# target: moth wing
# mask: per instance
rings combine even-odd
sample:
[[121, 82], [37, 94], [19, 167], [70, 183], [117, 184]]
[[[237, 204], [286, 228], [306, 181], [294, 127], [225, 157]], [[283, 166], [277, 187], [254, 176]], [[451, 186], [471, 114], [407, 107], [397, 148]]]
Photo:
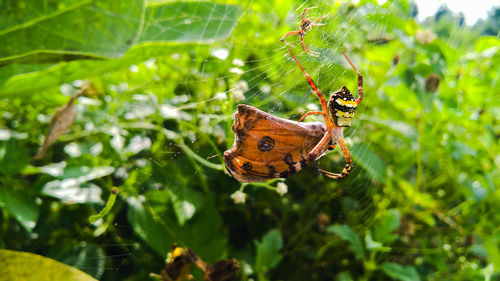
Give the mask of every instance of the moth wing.
[[235, 122], [232, 128], [235, 134], [235, 140], [232, 148], [224, 152], [224, 159], [227, 170], [233, 177], [242, 182], [250, 182], [265, 181], [273, 178], [286, 177], [302, 169], [307, 163], [306, 159], [311, 151], [326, 133], [326, 126], [318, 122], [309, 122], [301, 123], [273, 116], [254, 107], [246, 105], [239, 105], [235, 118]]

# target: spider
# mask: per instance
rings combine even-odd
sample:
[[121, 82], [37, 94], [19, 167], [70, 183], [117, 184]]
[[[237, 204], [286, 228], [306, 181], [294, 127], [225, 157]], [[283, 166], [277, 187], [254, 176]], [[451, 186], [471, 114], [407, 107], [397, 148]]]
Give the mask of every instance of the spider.
[[281, 42], [287, 45], [294, 47], [296, 47], [286, 41], [285, 40], [286, 37], [290, 36], [295, 35], [299, 36], [302, 47], [304, 51], [312, 56], [318, 57], [319, 53], [318, 52], [314, 52], [308, 49], [304, 42], [304, 38], [307, 32], [308, 31], [314, 26], [319, 26], [326, 25], [323, 23], [317, 23], [327, 16], [329, 15], [327, 14], [319, 18], [313, 22], [310, 18], [305, 18], [306, 13], [309, 9], [317, 8], [316, 6], [314, 7], [305, 8], [302, 13], [302, 17], [300, 22], [300, 26], [298, 30], [294, 31], [287, 32], [281, 39]]
[[[349, 127], [357, 107], [362, 99], [362, 77], [344, 52], [343, 54], [358, 76], [358, 99], [355, 99], [345, 86], [333, 93], [327, 104], [320, 91], [301, 65], [290, 48], [288, 49], [305, 76], [309, 84], [319, 98], [322, 106], [322, 111], [307, 112], [297, 122], [277, 117], [251, 106], [243, 104], [238, 105], [238, 111], [235, 115], [235, 122], [232, 127], [236, 137], [232, 148], [224, 152], [224, 161], [228, 173], [240, 182], [256, 182], [269, 180], [275, 178], [285, 178], [299, 171], [325, 154], [327, 150], [333, 150], [338, 143], [341, 148], [347, 163], [341, 173], [337, 174], [321, 170], [320, 171], [330, 178], [337, 179], [343, 178], [349, 174], [352, 162], [349, 151], [343, 139], [343, 127]], [[325, 120], [325, 124], [318, 122], [299, 123], [306, 117], [315, 114], [322, 115]]]
[[346, 160], [346, 164], [341, 174], [337, 174], [320, 169], [318, 170], [327, 176], [334, 179], [339, 179], [348, 175], [351, 168], [352, 160], [348, 149], [343, 138], [343, 127], [350, 127], [352, 118], [357, 107], [360, 103], [363, 97], [363, 80], [362, 76], [344, 52], [342, 53], [348, 62], [355, 71], [358, 77], [358, 97], [356, 100], [345, 86], [333, 93], [327, 103], [316, 85], [304, 69], [294, 54], [291, 49], [288, 49], [305, 76], [309, 84], [320, 100], [322, 107], [322, 111], [313, 111], [305, 113], [297, 122], [301, 122], [306, 116], [318, 114], [324, 117], [327, 130], [325, 134], [321, 140], [308, 155], [311, 162], [318, 158], [325, 152], [325, 147], [329, 150], [333, 150], [338, 142]]

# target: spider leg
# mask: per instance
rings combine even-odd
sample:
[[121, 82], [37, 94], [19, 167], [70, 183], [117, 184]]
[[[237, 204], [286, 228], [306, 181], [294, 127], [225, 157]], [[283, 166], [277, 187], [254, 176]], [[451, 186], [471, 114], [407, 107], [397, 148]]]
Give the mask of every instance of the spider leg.
[[[326, 116], [327, 110], [327, 105], [325, 100], [322, 94], [317, 87], [313, 81], [301, 65], [297, 58], [295, 56], [291, 49], [289, 49], [289, 51], [292, 55], [294, 59], [302, 71], [311, 87], [315, 92], [319, 98], [322, 106], [323, 111], [325, 114]], [[328, 118], [326, 118], [327, 122], [328, 125], [329, 123]]]
[[295, 46], [289, 43], [284, 39], [289, 36], [296, 35], [300, 32], [298, 31], [292, 31], [288, 32], [279, 40], [286, 45], [288, 45], [292, 47], [296, 47]]
[[317, 23], [320, 21], [329, 15], [330, 14], [326, 14], [322, 16], [313, 22], [312, 21], [311, 26], [315, 26], [326, 25], [323, 23]]
[[303, 38], [301, 38], [301, 44], [304, 51], [305, 52], [311, 55], [311, 56], [318, 57], [319, 55], [319, 53], [318, 52], [314, 52], [309, 49], [305, 44], [303, 41]]
[[325, 176], [335, 179], [339, 179], [341, 175], [339, 174], [333, 173], [320, 169], [318, 170], [323, 173]]
[[345, 143], [343, 138], [341, 138], [339, 142], [339, 144], [346, 160], [346, 164], [344, 168], [340, 174], [338, 174], [330, 172], [320, 169], [319, 171], [323, 173], [327, 176], [334, 179], [340, 179], [346, 176], [350, 173], [352, 161], [349, 150], [348, 149]]
[[316, 115], [314, 114], [323, 115], [326, 119], [325, 113], [321, 111], [311, 111], [306, 113], [297, 121], [300, 122], [306, 117], [310, 115]]
[[304, 19], [307, 11], [308, 10], [313, 9], [318, 7], [316, 6], [312, 7], [309, 7], [304, 9], [302, 13], [302, 21]]
[[342, 52], [342, 53], [347, 60], [351, 66], [355, 71], [357, 73], [358, 79], [358, 94], [359, 96], [357, 100], [357, 104], [359, 105], [363, 97], [363, 80], [362, 76], [350, 60], [344, 52]]

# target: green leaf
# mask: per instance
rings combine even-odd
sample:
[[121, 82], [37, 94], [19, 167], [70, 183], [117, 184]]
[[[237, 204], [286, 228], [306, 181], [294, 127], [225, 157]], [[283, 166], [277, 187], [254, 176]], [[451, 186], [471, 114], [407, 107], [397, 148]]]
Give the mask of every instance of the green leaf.
[[103, 249], [96, 245], [91, 243], [82, 242], [76, 245], [72, 245], [68, 243], [58, 243], [52, 248], [50, 250], [47, 256], [86, 272], [96, 278], [100, 278], [104, 272], [105, 268], [105, 261], [106, 257]]
[[382, 218], [380, 224], [376, 225], [374, 231], [374, 236], [375, 240], [384, 243], [389, 243], [397, 239], [398, 235], [392, 232], [399, 226], [400, 216], [398, 210], [394, 209], [386, 211]]
[[[37, 67], [14, 67], [8, 66], [0, 67], [0, 82], [5, 81], [0, 87], [0, 93], [6, 96], [17, 94], [32, 94], [48, 88], [78, 79], [82, 79], [112, 72], [139, 62], [183, 48], [190, 48], [185, 43], [208, 43], [228, 37], [236, 24], [241, 12], [237, 6], [205, 2], [170, 2], [149, 5], [143, 12], [142, 1], [122, 1], [116, 8], [114, 3], [104, 1], [95, 3], [89, 1], [76, 5], [62, 5], [69, 10], [61, 15], [57, 12], [48, 11], [46, 15], [40, 15], [40, 19], [34, 19], [25, 27], [22, 22], [15, 28], [4, 27], [0, 32], [0, 38], [7, 36], [15, 36], [10, 33], [20, 33], [20, 42], [13, 41], [14, 46], [4, 50], [0, 49], [0, 65], [14, 62], [35, 63], [50, 61], [72, 60], [86, 58], [86, 60], [63, 62], [55, 65], [47, 64], [41, 69]], [[62, 28], [55, 35], [47, 26], [50, 22]], [[96, 21], [90, 22], [84, 15], [95, 12], [90, 18], [103, 17], [103, 22]], [[43, 30], [35, 36], [30, 36], [32, 29], [37, 29], [39, 24]], [[19, 46], [32, 39], [36, 38], [35, 42], [30, 42], [25, 46]], [[104, 17], [108, 13], [114, 13], [108, 18]], [[101, 60], [105, 58], [118, 58], [110, 60]], [[138, 13], [144, 12], [144, 18]]]
[[281, 261], [282, 257], [280, 251], [283, 246], [283, 241], [281, 232], [277, 229], [273, 229], [263, 236], [262, 241], [260, 242], [255, 241], [257, 252], [255, 264], [255, 269], [260, 276], [264, 277], [266, 272], [274, 267]]
[[381, 182], [385, 182], [386, 172], [386, 168], [384, 163], [380, 157], [369, 149], [365, 144], [361, 143], [356, 143], [351, 150], [351, 154], [353, 159], [355, 163], [359, 164], [365, 170], [366, 170], [371, 177]]
[[171, 2], [149, 5], [146, 13], [144, 29], [139, 38], [139, 42], [163, 41], [164, 42], [184, 42], [209, 43], [228, 37], [241, 13], [237, 6], [220, 4], [206, 1], [198, 1], [194, 2], [188, 1], [180, 1], [178, 2]]
[[121, 1], [117, 2], [101, 1], [84, 1], [64, 0], [58, 1], [57, 5], [45, 5], [43, 1], [29, 0], [20, 5], [14, 2], [6, 8], [10, 14], [0, 31], [0, 41], [5, 43], [0, 50], [0, 64], [45, 62], [86, 58], [119, 57], [136, 41], [143, 24], [142, 14], [145, 8], [145, 1]]
[[[104, 202], [101, 198], [102, 191], [100, 187], [96, 185], [91, 183], [74, 184], [64, 184], [64, 181], [51, 181], [44, 186], [41, 193], [51, 196], [60, 200], [66, 204], [91, 203], [95, 203], [100, 204]], [[71, 183], [70, 180], [66, 183]]]
[[182, 188], [178, 192], [174, 192], [171, 190], [166, 191], [171, 195], [169, 197], [171, 201], [176, 215], [180, 226], [182, 226], [188, 220], [192, 218], [198, 209], [201, 209], [203, 202], [202, 196], [200, 193], [190, 189]]
[[335, 280], [340, 281], [353, 281], [353, 280], [350, 274], [348, 273], [350, 272], [342, 272], [337, 275], [337, 279]]
[[[437, 201], [433, 198], [431, 194], [418, 191], [418, 188], [407, 181], [403, 179], [397, 180], [398, 186], [402, 191], [407, 199], [407, 204], [417, 204], [421, 207], [425, 209], [434, 209], [438, 205]], [[431, 218], [430, 221], [434, 221]]]
[[7, 141], [0, 143], [0, 174], [8, 174], [12, 175], [17, 174], [27, 165], [29, 160], [29, 156], [26, 149], [22, 147], [19, 141], [15, 139], [11, 138]]
[[114, 172], [114, 168], [109, 166], [94, 167], [90, 168], [86, 166], [71, 166], [73, 167], [68, 167], [63, 170], [63, 174], [57, 177], [58, 179], [46, 183], [42, 188], [42, 193], [52, 196], [61, 200], [65, 203], [71, 204], [74, 203], [102, 203], [101, 195], [102, 191], [98, 186], [89, 182], [89, 181], [107, 176]]
[[[129, 48], [137, 43], [157, 41], [166, 42], [185, 42], [207, 43], [227, 37], [234, 27], [241, 12], [237, 6], [220, 4], [209, 2], [170, 2], [159, 4], [155, 4], [145, 7], [145, 1], [123, 1], [116, 3], [105, 1], [86, 1], [74, 3], [69, 0], [61, 1], [55, 10], [38, 8], [39, 1], [32, 0], [24, 6], [20, 5], [12, 5], [7, 9], [11, 10], [12, 16], [4, 26], [0, 27], [0, 40], [6, 43], [0, 51], [0, 64], [19, 63], [30, 63], [80, 59], [85, 58], [117, 58], [123, 55]], [[174, 15], [171, 11], [178, 11]], [[28, 19], [27, 14], [33, 17]], [[30, 11], [25, 11], [28, 6]]]
[[381, 266], [380, 264], [380, 269], [386, 274], [392, 278], [397, 280], [406, 281], [418, 281], [421, 279], [420, 278], [417, 272], [413, 266], [403, 266], [396, 263], [390, 262], [384, 262]]
[[478, 38], [474, 46], [474, 50], [477, 52], [481, 52], [491, 48], [496, 48], [498, 51], [498, 49], [500, 45], [500, 39], [495, 36], [483, 36], [479, 38]]
[[44, 62], [90, 58], [116, 58], [121, 56], [133, 45], [137, 43], [156, 41], [169, 42], [211, 42], [227, 37], [232, 30], [241, 12], [237, 6], [220, 4], [209, 2], [167, 2], [145, 6], [148, 1], [122, 1], [118, 2], [60, 0], [58, 5], [43, 6], [43, 2], [31, 0], [21, 5], [14, 2], [7, 7], [9, 15], [0, 27], [0, 41], [5, 42], [0, 50], [0, 64]]
[[488, 255], [488, 260], [493, 263], [494, 268], [498, 271], [500, 268], [500, 251], [499, 247], [500, 243], [500, 235], [496, 234], [498, 235], [490, 236], [483, 236], [484, 238], [484, 250], [485, 248]]
[[42, 281], [60, 281], [64, 280], [85, 281], [94, 281], [97, 280], [75, 268], [45, 257], [30, 253], [7, 250], [0, 250], [0, 275], [3, 280], [19, 280]]
[[134, 232], [146, 242], [151, 248], [157, 252], [159, 256], [165, 256], [168, 251], [171, 247], [173, 242], [175, 242], [173, 237], [175, 234], [162, 222], [160, 218], [154, 216], [149, 210], [145, 208], [144, 202], [132, 197], [128, 199], [129, 208], [127, 214], [128, 219], [133, 227]]
[[[127, 216], [135, 232], [153, 249], [162, 257], [169, 251], [173, 243], [177, 243], [180, 246], [186, 246], [190, 248], [204, 260], [208, 262], [212, 262], [224, 258], [227, 253], [227, 238], [220, 215], [215, 208], [215, 202], [213, 196], [205, 195], [203, 199], [202, 207], [196, 212], [192, 218], [188, 220], [181, 226], [171, 208], [165, 209], [165, 204], [152, 208], [148, 208], [149, 204], [154, 204], [153, 199], [148, 199], [148, 204], [134, 198], [128, 198], [129, 207]], [[157, 208], [161, 212], [161, 216], [156, 212]], [[159, 193], [153, 193], [157, 196], [161, 196]]]
[[388, 247], [384, 247], [382, 243], [374, 240], [373, 239], [370, 231], [367, 231], [366, 235], [365, 236], [365, 246], [366, 250], [371, 251], [390, 251], [390, 248]]
[[31, 232], [36, 225], [40, 212], [39, 207], [35, 202], [35, 197], [30, 196], [28, 192], [14, 191], [9, 190], [4, 187], [0, 188], [0, 208], [5, 208], [27, 231]]
[[364, 256], [364, 247], [362, 241], [360, 237], [352, 228], [347, 225], [331, 225], [326, 228], [326, 231], [339, 235], [341, 239], [350, 243], [349, 248], [355, 255], [356, 259], [362, 259]]

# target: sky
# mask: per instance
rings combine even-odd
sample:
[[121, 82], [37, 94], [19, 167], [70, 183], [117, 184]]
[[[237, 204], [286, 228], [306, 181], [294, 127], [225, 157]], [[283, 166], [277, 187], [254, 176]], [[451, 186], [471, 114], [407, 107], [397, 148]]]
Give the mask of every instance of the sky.
[[418, 6], [418, 19], [421, 20], [425, 19], [427, 17], [435, 14], [441, 4], [446, 4], [451, 11], [456, 12], [461, 12], [465, 14], [466, 24], [471, 25], [475, 23], [480, 18], [486, 18], [488, 12], [492, 6], [496, 5], [500, 6], [500, 1], [496, 0], [475, 0], [471, 1], [463, 0], [415, 0]]

